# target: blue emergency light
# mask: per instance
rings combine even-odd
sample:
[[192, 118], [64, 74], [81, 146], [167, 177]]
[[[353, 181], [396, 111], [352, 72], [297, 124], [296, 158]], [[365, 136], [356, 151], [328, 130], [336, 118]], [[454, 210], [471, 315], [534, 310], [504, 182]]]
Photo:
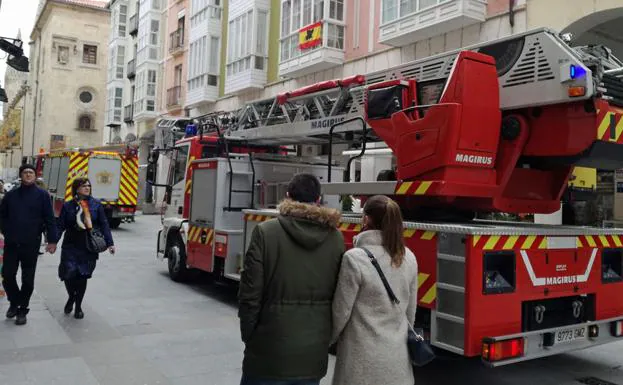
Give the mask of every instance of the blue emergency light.
[[185, 137], [192, 137], [197, 135], [197, 126], [194, 124], [189, 124], [186, 126], [185, 133]]
[[572, 65], [570, 65], [570, 71], [569, 75], [571, 79], [574, 79], [583, 77], [586, 75], [586, 71], [583, 67]]

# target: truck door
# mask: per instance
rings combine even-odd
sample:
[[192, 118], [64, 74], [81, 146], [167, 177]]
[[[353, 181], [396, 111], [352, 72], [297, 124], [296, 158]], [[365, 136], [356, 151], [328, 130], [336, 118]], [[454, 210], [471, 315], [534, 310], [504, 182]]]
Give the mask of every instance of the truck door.
[[100, 200], [108, 202], [116, 202], [119, 197], [121, 166], [121, 160], [117, 158], [104, 158], [92, 157], [89, 159], [88, 172], [92, 187], [92, 196]]
[[173, 154], [172, 166], [170, 167], [169, 174], [169, 183], [172, 187], [170, 204], [167, 210], [167, 216], [182, 216], [184, 208], [185, 194], [187, 182], [186, 181], [186, 176], [188, 164], [189, 148], [189, 144], [184, 144], [177, 147]]

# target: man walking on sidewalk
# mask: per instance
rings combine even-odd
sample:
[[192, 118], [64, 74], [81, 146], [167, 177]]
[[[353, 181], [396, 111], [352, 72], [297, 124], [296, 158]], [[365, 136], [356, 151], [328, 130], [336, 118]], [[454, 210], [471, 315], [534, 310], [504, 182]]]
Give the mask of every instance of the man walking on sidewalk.
[[341, 213], [332, 209], [320, 207], [321, 186], [317, 178], [309, 174], [298, 174], [288, 183], [287, 198], [279, 206], [279, 218], [258, 224], [253, 231], [241, 276], [239, 296], [239, 314], [242, 339], [245, 346], [241, 385], [317, 385], [327, 372], [329, 343], [331, 337], [332, 319], [331, 304], [337, 281], [344, 245], [343, 237], [337, 228]]
[[[54, 215], [49, 194], [35, 185], [36, 176], [34, 167], [28, 164], [20, 166], [19, 173], [21, 180], [20, 186], [6, 194], [0, 205], [0, 228], [5, 238], [4, 262], [2, 270], [3, 285], [10, 304], [6, 317], [11, 318], [17, 317], [15, 323], [19, 325], [26, 325], [30, 299], [33, 292], [36, 267], [41, 243], [42, 232], [46, 229], [49, 242], [45, 250], [53, 254], [56, 249], [56, 231]], [[18, 286], [16, 278], [18, 269], [21, 264], [22, 288]]]

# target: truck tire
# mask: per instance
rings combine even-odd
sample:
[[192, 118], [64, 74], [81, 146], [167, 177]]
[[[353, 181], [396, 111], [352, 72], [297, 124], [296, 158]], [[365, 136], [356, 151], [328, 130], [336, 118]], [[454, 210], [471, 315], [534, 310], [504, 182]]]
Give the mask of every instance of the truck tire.
[[109, 225], [111, 229], [115, 229], [119, 228], [120, 225], [122, 221], [121, 218], [111, 218], [109, 221]]
[[187, 282], [191, 276], [191, 271], [186, 266], [186, 256], [185, 247], [183, 242], [179, 235], [176, 234], [171, 236], [174, 238], [169, 242], [166, 251], [166, 255], [168, 262], [168, 269], [170, 278], [176, 282]]

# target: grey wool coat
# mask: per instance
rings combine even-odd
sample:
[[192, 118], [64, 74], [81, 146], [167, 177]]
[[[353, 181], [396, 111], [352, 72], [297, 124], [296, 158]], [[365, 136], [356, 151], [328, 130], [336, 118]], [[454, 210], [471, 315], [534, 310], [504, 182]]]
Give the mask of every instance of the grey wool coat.
[[[399, 268], [391, 267], [391, 258], [383, 247], [380, 231], [372, 230], [363, 232], [356, 237], [354, 243], [355, 247], [344, 254], [337, 286], [332, 305], [333, 315], [333, 325], [332, 342], [337, 341], [336, 365], [332, 385], [414, 385], [413, 370], [409, 360], [407, 348], [408, 322], [414, 323], [417, 304], [418, 270], [417, 262], [413, 253], [407, 248], [404, 261]], [[378, 273], [363, 250], [356, 247], [365, 247], [375, 256], [392, 289], [399, 300], [400, 304], [392, 303]]]

